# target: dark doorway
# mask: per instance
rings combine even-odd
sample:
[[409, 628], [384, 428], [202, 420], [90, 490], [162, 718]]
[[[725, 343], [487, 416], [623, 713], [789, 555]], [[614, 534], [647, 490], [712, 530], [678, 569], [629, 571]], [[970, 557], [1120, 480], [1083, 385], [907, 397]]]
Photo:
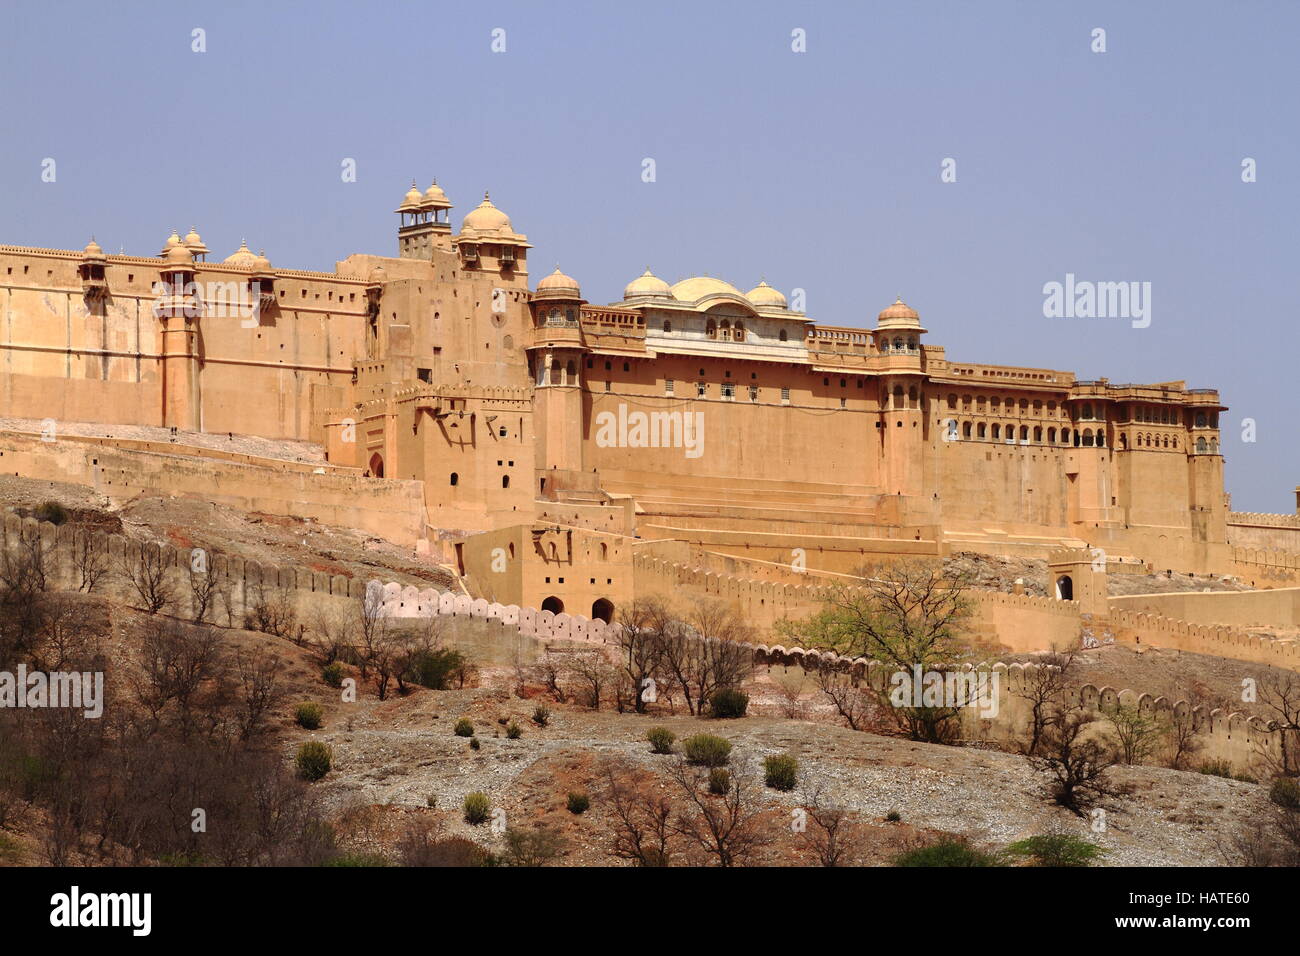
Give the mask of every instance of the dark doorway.
[[370, 472], [372, 476], [379, 478], [384, 478], [384, 463], [380, 454], [376, 453], [370, 458]]
[[564, 608], [563, 602], [557, 596], [550, 596], [543, 601], [541, 610], [545, 611], [549, 611], [555, 614], [559, 614], [563, 612]]
[[1073, 600], [1073, 590], [1072, 579], [1068, 576], [1063, 576], [1057, 579], [1057, 598], [1066, 601]]
[[599, 619], [607, 624], [611, 623], [615, 606], [608, 599], [600, 598], [593, 603], [591, 610], [591, 618], [594, 620]]

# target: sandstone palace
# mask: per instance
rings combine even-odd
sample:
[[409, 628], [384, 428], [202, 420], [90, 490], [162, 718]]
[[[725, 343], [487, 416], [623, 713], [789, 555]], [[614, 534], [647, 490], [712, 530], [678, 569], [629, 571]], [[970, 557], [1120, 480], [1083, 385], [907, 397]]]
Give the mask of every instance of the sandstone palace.
[[[1295, 515], [1232, 516], [1224, 492], [1219, 393], [1182, 383], [1119, 384], [1062, 370], [977, 363], [947, 355], [915, 309], [900, 299], [880, 310], [870, 328], [820, 324], [763, 281], [742, 289], [708, 275], [669, 283], [649, 269], [628, 281], [621, 302], [590, 305], [576, 280], [556, 268], [530, 280], [530, 242], [487, 195], [454, 228], [448, 195], [436, 184], [401, 199], [396, 256], [353, 254], [326, 272], [281, 268], [245, 244], [223, 259], [212, 256], [196, 231], [170, 236], [156, 256], [107, 255], [93, 240], [81, 251], [0, 246], [0, 468], [12, 474], [84, 483], [113, 498], [148, 492], [189, 495], [364, 529], [447, 563], [475, 597], [608, 620], [642, 589], [674, 586], [671, 569], [689, 566], [774, 586], [844, 575], [872, 561], [973, 552], [1047, 558], [1066, 552], [1099, 555], [1108, 567], [1291, 580], [1294, 568], [1270, 568], [1267, 553], [1300, 551]], [[223, 450], [213, 437], [261, 436], [284, 453]], [[778, 615], [786, 605], [762, 596], [748, 602], [757, 620]], [[123, 425], [168, 430], [130, 438]]]

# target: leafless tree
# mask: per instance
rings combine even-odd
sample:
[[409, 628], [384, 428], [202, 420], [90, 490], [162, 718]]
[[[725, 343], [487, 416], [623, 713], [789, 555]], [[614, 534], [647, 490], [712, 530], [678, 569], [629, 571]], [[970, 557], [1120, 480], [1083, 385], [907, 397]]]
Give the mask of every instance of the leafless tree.
[[578, 652], [570, 656], [568, 670], [571, 678], [581, 689], [582, 696], [592, 709], [599, 710], [604, 693], [613, 684], [615, 677], [615, 669], [602, 649], [592, 649]]
[[829, 799], [820, 785], [805, 794], [804, 807], [807, 818], [811, 823], [801, 834], [811, 849], [822, 867], [837, 867], [850, 863], [858, 851], [858, 844], [853, 831], [853, 826], [846, 810]]
[[1037, 753], [1042, 736], [1049, 722], [1065, 705], [1073, 673], [1077, 666], [1077, 655], [1072, 651], [1065, 653], [1052, 653], [1044, 656], [1037, 661], [1038, 666], [1026, 669], [1023, 682], [1012, 690], [1012, 694], [1028, 702], [1030, 716], [1028, 739], [1022, 750], [1025, 755], [1031, 756]]
[[123, 577], [127, 579], [139, 600], [141, 608], [151, 614], [155, 614], [174, 603], [174, 596], [171, 582], [168, 577], [163, 551], [158, 545], [145, 542], [136, 547], [131, 546], [126, 549], [120, 559], [120, 567]]
[[610, 851], [613, 856], [646, 867], [669, 866], [676, 849], [677, 834], [672, 825], [673, 802], [654, 781], [638, 780], [638, 770], [628, 761], [610, 759], [603, 767], [603, 804], [608, 811], [607, 826], [610, 838]]
[[851, 729], [864, 730], [875, 723], [880, 707], [877, 695], [870, 689], [865, 690], [860, 686], [861, 682], [850, 674], [829, 666], [820, 666], [812, 674], [820, 691], [832, 704]]
[[109, 565], [106, 552], [89, 532], [78, 532], [74, 538], [72, 546], [72, 564], [78, 576], [78, 590], [88, 593], [92, 592], [109, 571]]
[[1293, 672], [1271, 669], [1268, 673], [1258, 681], [1258, 702], [1266, 717], [1276, 722], [1280, 736], [1280, 745], [1277, 754], [1268, 753], [1260, 755], [1278, 775], [1290, 777], [1300, 774], [1300, 677]]
[[265, 731], [267, 715], [280, 703], [284, 695], [279, 679], [283, 668], [282, 662], [273, 656], [238, 654], [234, 660], [240, 687], [240, 702], [239, 723], [241, 740], [250, 740]]
[[246, 616], [245, 627], [281, 638], [300, 638], [296, 608], [289, 590], [278, 586], [266, 586], [261, 580], [251, 587], [250, 604]]
[[308, 628], [312, 649], [321, 666], [327, 666], [349, 653], [356, 642], [356, 615], [332, 603], [323, 603], [311, 612]]
[[690, 764], [684, 758], [671, 765], [667, 772], [684, 797], [684, 808], [673, 816], [672, 824], [674, 831], [712, 856], [720, 867], [744, 865], [765, 839], [761, 827], [761, 804], [762, 786], [753, 768], [746, 763], [736, 762], [730, 770], [730, 785], [727, 793], [719, 796], [709, 793], [709, 769]]
[[1044, 731], [1038, 753], [1030, 759], [1035, 766], [1050, 776], [1049, 791], [1055, 802], [1080, 816], [1085, 816], [1088, 809], [1103, 799], [1116, 794], [1119, 790], [1110, 782], [1109, 771], [1118, 762], [1114, 746], [1105, 732], [1107, 723], [1097, 713], [1080, 708], [1073, 708], [1054, 715]]
[[202, 571], [192, 571], [187, 578], [192, 600], [193, 623], [202, 624], [213, 609], [217, 595], [222, 586], [224, 578], [214, 562], [208, 562]]

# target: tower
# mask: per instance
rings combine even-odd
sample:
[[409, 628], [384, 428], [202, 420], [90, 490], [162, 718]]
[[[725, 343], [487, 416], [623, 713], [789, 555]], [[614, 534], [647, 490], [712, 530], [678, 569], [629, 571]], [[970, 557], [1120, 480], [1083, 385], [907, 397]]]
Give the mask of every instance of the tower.
[[537, 468], [582, 471], [582, 432], [583, 412], [582, 375], [587, 349], [582, 340], [579, 316], [584, 301], [577, 281], [561, 272], [558, 265], [554, 272], [540, 281], [532, 298], [533, 327], [527, 347], [535, 391], [535, 420], [542, 423], [542, 430], [537, 437]]
[[428, 189], [422, 195], [414, 182], [395, 211], [400, 217], [398, 234], [399, 258], [431, 259], [434, 247], [450, 249], [451, 226], [448, 212], [454, 207], [435, 179]]
[[199, 310], [199, 301], [194, 283], [196, 273], [192, 254], [175, 233], [164, 250], [164, 263], [160, 271], [164, 292], [154, 303], [154, 313], [159, 321], [162, 390], [161, 407], [163, 426], [192, 430], [201, 428], [197, 412], [199, 405], [197, 392], [198, 384], [194, 368]]
[[918, 313], [900, 299], [879, 313], [877, 326], [872, 333], [877, 355], [875, 363], [880, 383], [880, 446], [882, 483], [886, 494], [919, 495], [923, 492], [923, 460], [927, 423], [923, 391], [924, 369], [921, 336], [927, 331], [921, 326]]

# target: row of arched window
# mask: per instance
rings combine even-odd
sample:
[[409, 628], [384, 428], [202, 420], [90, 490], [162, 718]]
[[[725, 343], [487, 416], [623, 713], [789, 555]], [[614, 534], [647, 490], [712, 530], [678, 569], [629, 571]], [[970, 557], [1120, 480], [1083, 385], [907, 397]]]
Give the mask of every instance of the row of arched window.
[[[981, 395], [973, 398], [970, 394], [960, 396], [961, 410], [970, 413], [973, 403], [976, 411], [983, 412], [987, 404], [990, 409], [997, 410], [1004, 407], [1010, 412], [1018, 408], [1021, 416], [1028, 416], [1031, 410], [1034, 416], [1041, 417], [1044, 411], [1044, 401], [1036, 399], [1031, 402], [1025, 398], [1018, 399], [1007, 397], [1004, 402], [998, 395], [987, 398]], [[949, 393], [946, 397], [947, 410], [957, 410], [959, 400], [957, 393]], [[1047, 401], [1046, 406], [1047, 416], [1058, 417], [1057, 401]], [[1065, 411], [1063, 406], [1059, 412], [1064, 417]], [[1084, 414], [1083, 418], [1091, 418], [1090, 414]], [[1090, 413], [1091, 409], [1085, 406]]]
[[1058, 429], [1054, 427], [1030, 426], [1023, 425], [1018, 427], [1013, 423], [962, 422], [959, 426], [955, 419], [948, 422], [948, 434], [950, 439], [956, 437], [956, 429], [960, 426], [960, 434], [963, 439], [986, 440], [997, 442], [1012, 442], [1057, 445], [1071, 445], [1090, 447], [1105, 447], [1105, 431], [1100, 429], [1095, 432], [1091, 429], [1073, 432], [1068, 428], [1060, 429], [1058, 443]]

